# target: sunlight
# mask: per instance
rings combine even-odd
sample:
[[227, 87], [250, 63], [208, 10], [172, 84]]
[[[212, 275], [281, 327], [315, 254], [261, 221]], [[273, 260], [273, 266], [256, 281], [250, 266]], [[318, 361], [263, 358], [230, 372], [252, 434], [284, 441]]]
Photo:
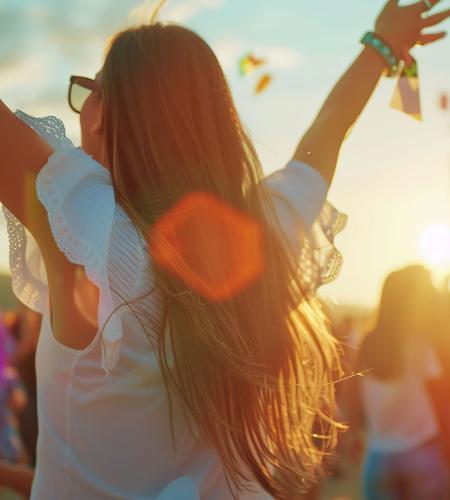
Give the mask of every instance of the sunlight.
[[422, 234], [420, 241], [420, 245], [422, 256], [425, 262], [438, 276], [443, 278], [450, 273], [450, 226], [446, 224], [432, 224], [426, 228]]

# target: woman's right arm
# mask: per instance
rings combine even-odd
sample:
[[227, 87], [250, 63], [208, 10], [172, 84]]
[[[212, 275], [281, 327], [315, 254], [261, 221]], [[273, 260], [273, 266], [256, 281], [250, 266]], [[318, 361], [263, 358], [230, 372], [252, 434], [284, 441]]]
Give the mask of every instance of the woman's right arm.
[[[362, 112], [376, 87], [386, 67], [385, 61], [372, 49], [365, 47], [335, 86], [322, 107], [312, 125], [301, 140], [293, 158], [308, 164], [317, 169], [328, 184], [332, 182], [341, 145], [349, 131]], [[417, 44], [423, 45], [435, 42], [445, 36], [445, 32], [430, 34], [423, 34], [422, 29], [434, 26], [450, 16], [450, 9], [438, 14], [422, 17], [428, 9], [423, 0], [411, 5], [400, 8], [398, 0], [389, 0], [377, 20], [375, 31], [381, 38], [387, 41], [399, 59], [411, 62], [409, 50]], [[431, 4], [436, 5], [440, 0], [430, 0]]]

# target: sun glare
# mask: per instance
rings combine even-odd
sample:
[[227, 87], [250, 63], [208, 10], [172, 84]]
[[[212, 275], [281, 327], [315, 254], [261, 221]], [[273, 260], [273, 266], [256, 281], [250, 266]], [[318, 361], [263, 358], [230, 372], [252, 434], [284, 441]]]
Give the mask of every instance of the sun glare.
[[420, 246], [423, 259], [428, 266], [441, 277], [444, 277], [450, 273], [450, 226], [446, 224], [432, 224], [426, 228], [422, 234], [420, 241]]

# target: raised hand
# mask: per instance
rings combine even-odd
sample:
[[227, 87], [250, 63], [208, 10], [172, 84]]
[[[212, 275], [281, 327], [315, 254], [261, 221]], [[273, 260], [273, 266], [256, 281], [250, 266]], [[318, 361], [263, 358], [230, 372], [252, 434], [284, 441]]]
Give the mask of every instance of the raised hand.
[[423, 30], [437, 25], [446, 19], [450, 16], [450, 9], [434, 14], [427, 15], [434, 6], [438, 4], [440, 0], [421, 0], [413, 4], [405, 6], [399, 6], [399, 0], [389, 0], [376, 21], [375, 29], [376, 33], [386, 41], [392, 47], [398, 58], [405, 61], [409, 67], [413, 60], [410, 51], [415, 45], [424, 45], [429, 44], [441, 39], [446, 36], [446, 32], [442, 31], [431, 33], [424, 33]]

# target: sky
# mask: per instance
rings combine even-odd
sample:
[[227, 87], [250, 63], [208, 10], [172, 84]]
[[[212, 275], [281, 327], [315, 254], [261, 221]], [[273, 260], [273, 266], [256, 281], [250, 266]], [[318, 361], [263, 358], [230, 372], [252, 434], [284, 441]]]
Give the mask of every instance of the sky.
[[[410, 263], [424, 261], [423, 238], [436, 225], [441, 228], [450, 225], [450, 112], [444, 113], [438, 108], [438, 97], [443, 92], [450, 92], [450, 38], [432, 46], [415, 49], [421, 73], [421, 92], [424, 120], [420, 122], [389, 108], [389, 104], [394, 88], [393, 80], [384, 79], [342, 149], [336, 175], [329, 193], [329, 201], [349, 217], [348, 227], [335, 241], [346, 261], [338, 281], [323, 288], [324, 295], [337, 303], [351, 303], [363, 306], [374, 306], [378, 299], [381, 285], [387, 273]], [[203, 36], [216, 52], [228, 78], [240, 115], [256, 146], [266, 173], [282, 168], [291, 157], [298, 142], [336, 81], [360, 50], [359, 40], [364, 32], [371, 29], [384, 0], [334, 0], [169, 0], [161, 13], [162, 18], [187, 25]], [[105, 42], [113, 33], [130, 25], [139, 13], [140, 0], [2, 0], [0, 8], [0, 98], [13, 110], [20, 109], [34, 116], [56, 115], [64, 121], [68, 136], [79, 146], [79, 117], [66, 106], [67, 83], [71, 73], [93, 77], [102, 65]], [[244, 78], [238, 73], [238, 60], [248, 52], [267, 59], [267, 69], [274, 77], [272, 85], [261, 95], [254, 95], [255, 75]], [[7, 242], [3, 219], [0, 223], [0, 270], [8, 271]], [[450, 272], [450, 256], [442, 270]], [[450, 0], [443, 0], [440, 8], [450, 7]]]

